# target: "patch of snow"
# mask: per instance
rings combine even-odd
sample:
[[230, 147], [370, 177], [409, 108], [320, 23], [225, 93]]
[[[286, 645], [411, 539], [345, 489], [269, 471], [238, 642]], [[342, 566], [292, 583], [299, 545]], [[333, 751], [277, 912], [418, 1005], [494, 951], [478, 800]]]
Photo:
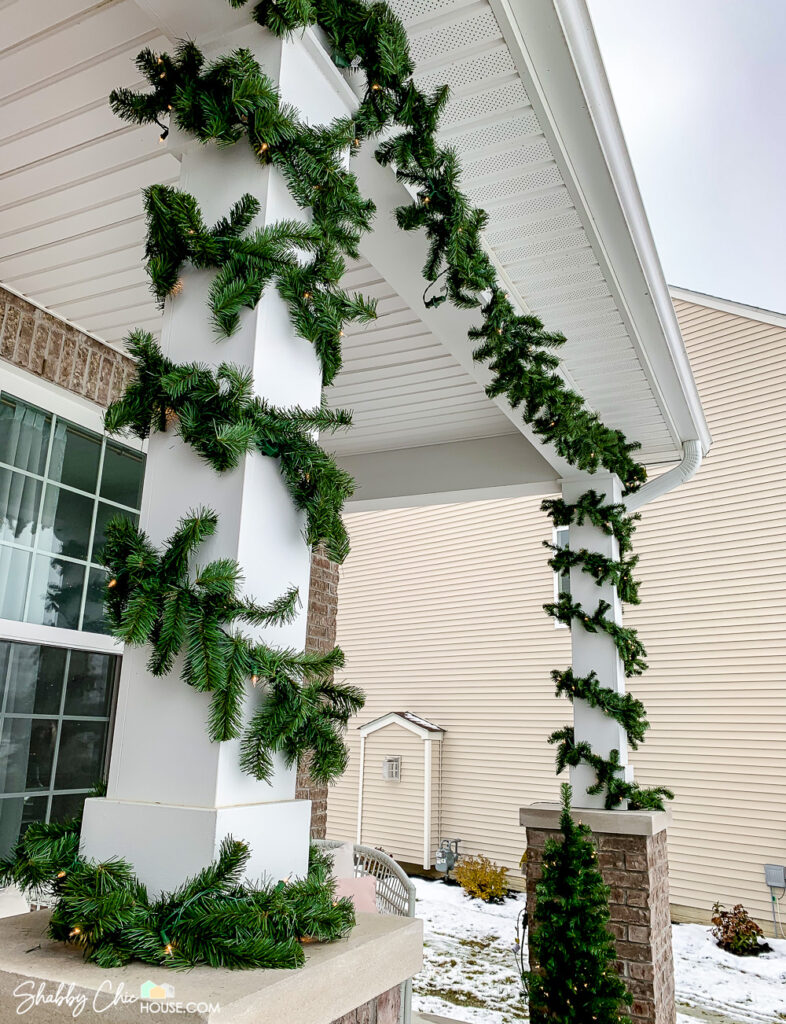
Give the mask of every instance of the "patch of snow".
[[479, 900], [467, 898], [460, 887], [444, 885], [441, 881], [414, 880], [417, 898], [416, 915], [425, 921], [424, 968], [414, 980], [413, 1008], [422, 1013], [431, 1013], [474, 1024], [513, 1024], [526, 1019], [514, 949], [516, 920], [525, 903], [524, 895], [497, 905], [488, 905]]
[[679, 924], [672, 928], [677, 1000], [684, 1008], [696, 1007], [727, 1016], [737, 1024], [768, 1024], [786, 1019], [786, 940], [767, 939], [774, 952], [754, 957], [738, 957], [719, 949], [706, 926], [694, 924]]
[[[524, 893], [495, 906], [465, 896], [462, 889], [435, 881], [414, 879], [417, 897], [416, 914], [425, 921], [424, 969], [414, 980], [413, 1008], [418, 1012], [435, 1014], [470, 1024], [514, 1024], [527, 1019], [514, 951], [517, 918], [525, 903]], [[709, 1020], [724, 1024], [781, 1024], [786, 1018], [786, 941], [769, 939], [774, 952], [755, 958], [739, 958], [718, 949], [707, 927], [698, 925], [674, 925], [673, 932], [677, 1001], [680, 1005], [679, 1024], [705, 1024]]]

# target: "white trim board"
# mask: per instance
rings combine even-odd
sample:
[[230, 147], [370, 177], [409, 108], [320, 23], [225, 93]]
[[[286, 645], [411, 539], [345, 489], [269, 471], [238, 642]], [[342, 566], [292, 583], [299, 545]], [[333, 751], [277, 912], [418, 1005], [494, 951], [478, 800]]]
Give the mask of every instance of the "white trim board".
[[429, 723], [433, 727], [429, 729], [420, 726], [396, 712], [391, 712], [386, 715], [365, 724], [359, 727], [362, 739], [375, 732], [391, 724], [397, 724], [425, 740], [442, 740], [444, 736], [444, 731]]

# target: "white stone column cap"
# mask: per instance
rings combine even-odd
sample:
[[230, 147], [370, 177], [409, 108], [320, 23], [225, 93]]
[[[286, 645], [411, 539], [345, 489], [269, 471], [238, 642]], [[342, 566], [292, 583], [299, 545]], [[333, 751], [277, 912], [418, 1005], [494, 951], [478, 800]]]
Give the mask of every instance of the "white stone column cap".
[[[72, 987], [72, 996], [85, 999], [85, 1014], [76, 1019], [106, 1019], [109, 1024], [140, 1024], [140, 1005], [151, 1001], [140, 997], [142, 985], [149, 980], [174, 987], [173, 1003], [195, 1004], [191, 1010], [176, 1017], [194, 1024], [329, 1024], [420, 972], [423, 960], [423, 923], [420, 919], [358, 913], [356, 926], [345, 940], [307, 945], [305, 966], [295, 970], [226, 970], [201, 966], [184, 973], [134, 962], [124, 967], [108, 970], [83, 961], [80, 950], [51, 941], [46, 934], [50, 912], [41, 911], [0, 920], [0, 1021], [15, 1020], [22, 1000], [13, 994], [21, 984], [20, 994], [37, 992], [40, 983], [49, 994]], [[38, 1004], [30, 1015], [18, 1018], [34, 1024], [58, 1024], [73, 1020], [72, 1005]], [[121, 984], [125, 995], [134, 1000], [114, 1006], [105, 1013]], [[209, 1009], [210, 1004], [220, 1004], [219, 1012]]]
[[[574, 819], [588, 825], [594, 833], [637, 836], [653, 836], [668, 829], [673, 819], [669, 811], [629, 810], [608, 810], [573, 807], [571, 812]], [[520, 808], [520, 825], [529, 828], [554, 830], [559, 828], [562, 807], [557, 802], [539, 802]]]

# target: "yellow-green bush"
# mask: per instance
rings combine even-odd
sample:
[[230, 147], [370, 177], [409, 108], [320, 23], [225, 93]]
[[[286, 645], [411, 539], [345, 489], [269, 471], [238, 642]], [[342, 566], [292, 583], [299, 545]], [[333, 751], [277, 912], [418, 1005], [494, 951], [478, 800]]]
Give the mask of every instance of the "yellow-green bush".
[[507, 868], [499, 866], [483, 855], [475, 856], [461, 857], [453, 873], [456, 880], [468, 895], [478, 898], [488, 903], [501, 903], [507, 893], [506, 877]]

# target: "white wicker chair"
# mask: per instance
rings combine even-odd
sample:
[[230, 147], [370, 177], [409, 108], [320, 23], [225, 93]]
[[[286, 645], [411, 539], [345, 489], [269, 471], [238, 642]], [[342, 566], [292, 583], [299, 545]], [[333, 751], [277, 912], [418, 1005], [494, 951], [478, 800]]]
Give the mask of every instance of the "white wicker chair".
[[[368, 846], [354, 845], [354, 877], [373, 876], [376, 880], [376, 901], [378, 913], [394, 916], [415, 917], [415, 885], [400, 866], [386, 853]], [[402, 1009], [401, 1018], [402, 1024], [411, 1024], [412, 984], [411, 979], [402, 984]], [[316, 845], [328, 851], [344, 844], [340, 840], [312, 840]]]

